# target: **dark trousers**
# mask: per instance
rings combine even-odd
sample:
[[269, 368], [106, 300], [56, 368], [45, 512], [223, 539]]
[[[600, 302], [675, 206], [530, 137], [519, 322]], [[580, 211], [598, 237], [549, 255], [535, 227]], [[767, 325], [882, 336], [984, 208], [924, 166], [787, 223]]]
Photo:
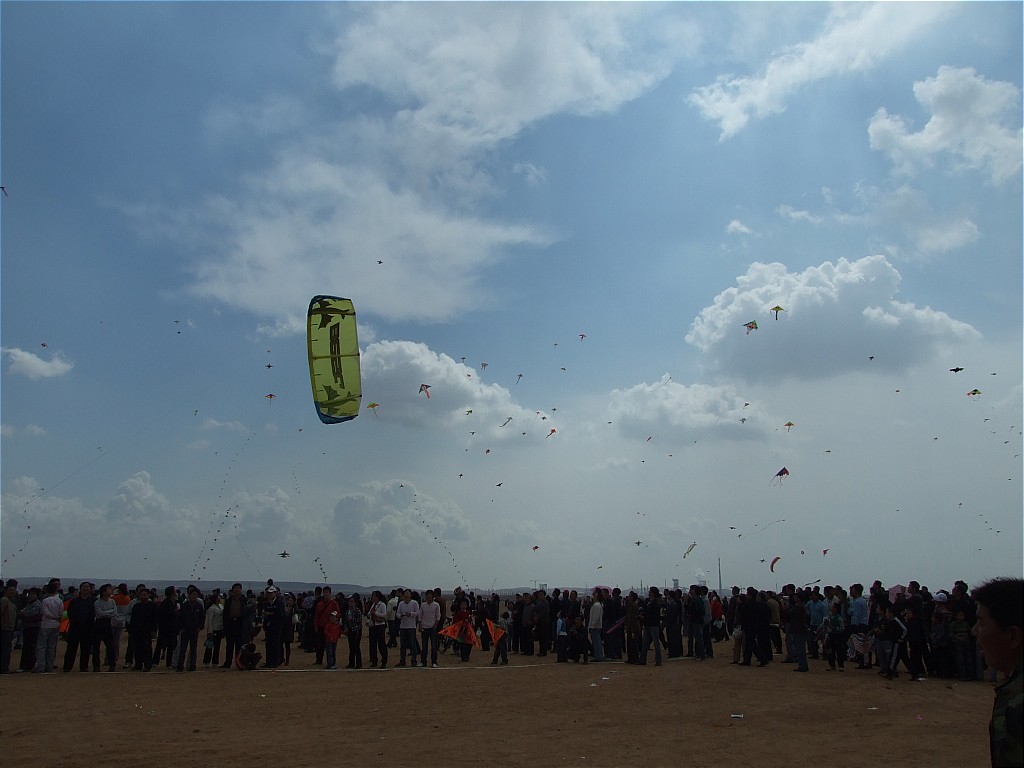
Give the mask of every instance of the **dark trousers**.
[[427, 662], [428, 644], [430, 648], [430, 663], [436, 665], [438, 658], [438, 643], [437, 626], [425, 629], [421, 629], [421, 663], [425, 666]]
[[522, 655], [532, 656], [534, 652], [533, 628], [529, 626], [524, 625], [520, 637], [520, 651]]
[[239, 618], [234, 620], [225, 617], [224, 621], [225, 653], [225, 661], [223, 666], [230, 667], [233, 665], [235, 657], [246, 640], [242, 638], [243, 621]]
[[84, 672], [88, 670], [88, 665], [91, 653], [91, 644], [92, 626], [73, 625], [69, 626], [67, 637], [67, 647], [64, 659], [63, 672], [69, 672], [73, 668], [76, 656], [80, 655], [79, 666], [80, 671]]
[[161, 629], [158, 633], [154, 654], [154, 658], [159, 661], [163, 652], [165, 659], [165, 664], [168, 668], [172, 666], [174, 653], [177, 647], [177, 630]]
[[151, 635], [149, 632], [134, 632], [130, 633], [134, 664], [135, 671], [144, 670], [149, 671], [153, 665], [153, 649]]
[[546, 656], [550, 645], [550, 624], [546, 620], [538, 623], [537, 628], [538, 650], [537, 656]]
[[326, 646], [326, 640], [322, 629], [318, 629], [315, 634], [314, 638], [315, 642], [314, 651], [315, 649], [315, 664], [320, 665], [323, 663]]
[[349, 658], [348, 666], [351, 668], [362, 668], [361, 641], [362, 631], [358, 630], [354, 631], [350, 630], [348, 634]]
[[207, 647], [204, 641], [204, 645], [203, 664], [219, 664], [220, 647], [223, 637], [223, 630], [220, 630], [209, 633], [208, 640], [212, 641], [212, 647]]
[[[492, 663], [500, 661], [503, 665], [508, 663], [508, 636], [506, 633], [494, 646], [494, 650]], [[468, 652], [466, 657], [468, 660]]]
[[19, 668], [23, 671], [30, 672], [35, 668], [37, 656], [36, 650], [39, 634], [39, 625], [28, 627], [23, 628], [23, 642], [21, 659]]
[[370, 627], [369, 632], [369, 656], [371, 665], [375, 667], [378, 663], [386, 665], [388, 657], [388, 647], [386, 641], [386, 634], [387, 630], [385, 624], [378, 624]]
[[92, 640], [92, 667], [94, 671], [98, 671], [100, 664], [100, 646], [102, 642], [106, 649], [106, 663], [111, 672], [115, 669], [117, 660], [114, 655], [113, 631], [110, 619], [97, 619], [94, 625]]
[[280, 628], [276, 630], [272, 629], [265, 633], [265, 667], [275, 668], [280, 666], [283, 660], [282, 635]]
[[182, 629], [180, 633], [180, 639], [178, 647], [178, 658], [176, 668], [179, 671], [183, 671], [185, 667], [185, 656], [188, 651], [188, 667], [189, 671], [195, 671], [197, 659], [199, 628], [193, 629]]
[[416, 646], [416, 632], [414, 627], [412, 628], [404, 628], [400, 629], [400, 664], [404, 666], [406, 659], [407, 650], [412, 657], [412, 663], [415, 664], [417, 659]]

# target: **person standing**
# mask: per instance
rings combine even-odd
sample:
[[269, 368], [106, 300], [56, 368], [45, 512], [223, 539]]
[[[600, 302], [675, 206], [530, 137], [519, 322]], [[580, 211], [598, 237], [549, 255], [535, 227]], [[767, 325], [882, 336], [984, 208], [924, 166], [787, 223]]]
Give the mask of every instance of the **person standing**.
[[369, 654], [370, 664], [373, 668], [378, 666], [378, 657], [380, 668], [387, 668], [388, 648], [386, 640], [387, 624], [387, 609], [382, 592], [374, 589], [367, 615], [369, 626]]
[[0, 674], [6, 674], [11, 672], [10, 665], [12, 655], [14, 636], [18, 615], [18, 604], [17, 581], [8, 581], [5, 587], [4, 593], [0, 600]]
[[[603, 630], [603, 613], [604, 605], [603, 590], [595, 590], [593, 599], [587, 619], [587, 627], [593, 652], [593, 661], [603, 663], [604, 659], [602, 636]], [[660, 648], [657, 655], [660, 664]]]
[[392, 590], [387, 601], [387, 622], [389, 635], [387, 645], [390, 649], [398, 646], [399, 630], [399, 623], [397, 617], [397, 607], [400, 600], [399, 594], [397, 590]]
[[39, 589], [35, 587], [29, 587], [27, 595], [27, 602], [20, 612], [22, 623], [23, 639], [22, 652], [19, 669], [24, 672], [30, 672], [36, 667], [37, 653], [37, 647], [42, 616], [41, 611], [41, 602], [39, 598]]
[[33, 671], [40, 673], [51, 673], [55, 671], [57, 640], [63, 612], [63, 602], [58, 593], [59, 583], [52, 579], [45, 588], [46, 595], [41, 602], [41, 615], [39, 636], [37, 644], [36, 657], [36, 666]]
[[176, 588], [172, 585], [165, 588], [164, 593], [165, 597], [160, 603], [158, 608], [159, 620], [158, 635], [154, 655], [155, 661], [159, 662], [162, 653], [165, 657], [165, 665], [168, 670], [173, 666], [174, 654], [177, 648], [178, 622], [178, 594]]
[[316, 649], [315, 665], [322, 665], [326, 647], [326, 643], [324, 631], [330, 621], [331, 614], [338, 614], [339, 618], [337, 622], [339, 635], [341, 624], [340, 615], [341, 611], [337, 602], [333, 599], [331, 587], [324, 585], [321, 598], [315, 607], [314, 625], [316, 644]]
[[243, 644], [250, 640], [243, 635], [246, 602], [240, 583], [234, 583], [225, 601], [223, 613], [223, 628], [225, 640], [225, 661], [221, 666], [225, 668], [231, 668], [234, 664], [235, 657]]
[[82, 582], [77, 596], [69, 601], [67, 609], [69, 623], [68, 628], [67, 648], [64, 656], [63, 671], [66, 673], [71, 671], [74, 665], [76, 656], [79, 656], [79, 669], [82, 673], [87, 671], [90, 658], [92, 634], [95, 618], [93, 592], [93, 585], [88, 582]]
[[537, 657], [546, 657], [551, 644], [550, 632], [551, 628], [551, 618], [550, 605], [545, 590], [541, 589], [535, 593], [535, 608], [534, 615], [538, 646]]
[[346, 631], [349, 649], [349, 660], [346, 668], [353, 669], [362, 669], [361, 643], [363, 620], [363, 615], [357, 599], [358, 595], [354, 594], [348, 598], [344, 618], [344, 623]]
[[657, 587], [652, 586], [649, 590], [649, 596], [643, 606], [643, 621], [644, 631], [640, 664], [645, 665], [647, 661], [648, 648], [653, 642], [655, 654], [655, 666], [662, 666], [662, 657], [660, 639], [663, 604]]
[[427, 661], [428, 643], [430, 647], [430, 659], [432, 668], [438, 668], [438, 633], [441, 613], [439, 604], [434, 600], [434, 591], [428, 589], [425, 594], [425, 601], [420, 607], [419, 620], [421, 639], [421, 666], [426, 667]]
[[176, 670], [182, 673], [185, 669], [185, 656], [188, 651], [187, 671], [196, 671], [199, 632], [205, 625], [205, 609], [198, 589], [190, 586], [187, 599], [178, 612], [180, 638], [178, 648]]
[[266, 652], [263, 667], [273, 669], [279, 667], [283, 661], [282, 642], [285, 618], [284, 602], [280, 599], [280, 594], [276, 586], [267, 586], [266, 593], [267, 601], [263, 608], [263, 626]]
[[100, 668], [100, 646], [102, 642], [106, 649], [106, 661], [109, 673], [116, 671], [118, 653], [114, 645], [114, 623], [118, 618], [117, 606], [112, 598], [113, 588], [111, 584], [105, 584], [100, 587], [99, 594], [94, 604], [95, 619], [93, 627], [92, 644], [92, 666], [93, 672], [98, 672]]
[[789, 623], [789, 634], [792, 640], [791, 652], [793, 653], [793, 660], [797, 665], [794, 671], [801, 672], [809, 671], [807, 660], [807, 636], [808, 632], [807, 613], [802, 596], [795, 592], [790, 598]]
[[416, 638], [416, 629], [419, 612], [419, 605], [412, 598], [411, 589], [406, 589], [403, 593], [402, 599], [396, 607], [396, 616], [399, 624], [400, 642], [400, 661], [396, 666], [405, 667], [406, 651], [412, 655], [412, 666], [417, 666], [415, 650]]
[[130, 624], [131, 630], [130, 636], [133, 649], [134, 670], [150, 672], [154, 663], [153, 652], [153, 638], [159, 627], [160, 616], [158, 606], [150, 600], [150, 591], [146, 588], [141, 586], [136, 592], [136, 602], [132, 609]]
[[224, 634], [224, 626], [223, 609], [219, 592], [215, 592], [210, 598], [210, 602], [206, 610], [206, 637], [204, 641], [204, 648], [203, 667], [219, 666], [219, 658], [221, 642]]

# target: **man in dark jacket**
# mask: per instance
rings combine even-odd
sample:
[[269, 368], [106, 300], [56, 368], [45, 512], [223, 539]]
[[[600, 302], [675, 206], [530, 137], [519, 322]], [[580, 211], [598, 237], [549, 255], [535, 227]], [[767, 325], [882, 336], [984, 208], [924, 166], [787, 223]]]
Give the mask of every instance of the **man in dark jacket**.
[[266, 648], [265, 661], [264, 666], [268, 668], [276, 668], [283, 662], [282, 645], [284, 626], [286, 615], [284, 603], [276, 587], [271, 586], [266, 589], [267, 600], [263, 610], [263, 625]]
[[69, 601], [67, 605], [67, 613], [69, 622], [67, 636], [67, 647], [64, 659], [63, 672], [70, 672], [74, 665], [76, 655], [80, 655], [79, 668], [80, 672], [86, 672], [91, 654], [91, 640], [95, 618], [93, 590], [93, 584], [84, 581], [80, 586], [78, 595]]
[[243, 629], [246, 600], [242, 592], [242, 587], [241, 583], [234, 583], [225, 601], [223, 614], [224, 630], [224, 636], [226, 640], [225, 661], [221, 666], [228, 669], [233, 666], [235, 657], [243, 644], [249, 642], [250, 638], [243, 637]]
[[158, 606], [150, 600], [150, 594], [148, 589], [141, 587], [136, 592], [137, 601], [132, 609], [130, 623], [131, 630], [130, 637], [133, 648], [134, 670], [139, 671], [150, 671], [153, 664], [153, 636], [157, 631], [159, 624], [159, 615]]
[[188, 591], [188, 598], [178, 611], [178, 622], [180, 637], [178, 649], [178, 659], [176, 667], [178, 672], [184, 671], [186, 649], [188, 653], [188, 671], [196, 671], [198, 641], [200, 630], [205, 626], [205, 608], [197, 588], [191, 586]]

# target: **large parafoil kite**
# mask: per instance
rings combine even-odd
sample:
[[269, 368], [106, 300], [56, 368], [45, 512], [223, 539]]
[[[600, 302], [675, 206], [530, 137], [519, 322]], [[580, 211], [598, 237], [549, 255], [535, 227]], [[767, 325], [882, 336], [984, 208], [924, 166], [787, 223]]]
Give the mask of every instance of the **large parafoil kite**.
[[359, 414], [361, 395], [360, 365], [355, 312], [352, 300], [335, 296], [317, 295], [310, 301], [307, 317], [307, 340], [310, 372], [314, 403], [320, 420], [326, 424], [335, 424], [353, 419]]

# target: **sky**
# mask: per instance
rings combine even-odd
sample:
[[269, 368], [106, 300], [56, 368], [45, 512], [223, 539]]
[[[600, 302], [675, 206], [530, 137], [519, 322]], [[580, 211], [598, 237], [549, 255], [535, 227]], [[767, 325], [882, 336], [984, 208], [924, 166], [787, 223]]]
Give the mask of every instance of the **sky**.
[[[934, 589], [1022, 571], [1022, 7], [1021, 3], [739, 4], [34, 3], [1, 4], [0, 391], [3, 574], [220, 581], [242, 579], [485, 588], [693, 583], [750, 585], [919, 581]], [[357, 310], [364, 409], [352, 422], [323, 426], [314, 412], [305, 341], [307, 304], [318, 293], [351, 298]]]

